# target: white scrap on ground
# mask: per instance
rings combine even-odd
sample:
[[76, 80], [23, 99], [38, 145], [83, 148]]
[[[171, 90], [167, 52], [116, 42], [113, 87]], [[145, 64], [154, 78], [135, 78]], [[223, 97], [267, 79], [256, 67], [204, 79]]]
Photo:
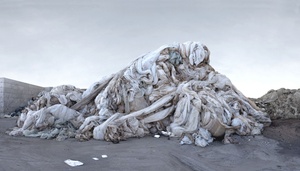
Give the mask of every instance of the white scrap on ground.
[[79, 161], [75, 160], [68, 159], [64, 161], [64, 162], [70, 166], [74, 167], [83, 165], [83, 163]]
[[160, 135], [154, 135], [155, 138], [160, 138]]
[[107, 155], [103, 155], [100, 157], [104, 158], [108, 158], [108, 156]]
[[260, 134], [264, 123], [270, 123], [271, 121], [268, 115], [260, 110], [254, 103], [243, 95], [231, 82], [226, 76], [216, 72], [210, 64], [210, 53], [207, 47], [198, 42], [186, 42], [163, 46], [138, 58], [127, 67], [120, 71], [95, 83], [84, 92], [72, 86], [59, 86], [48, 92], [42, 93], [35, 102], [22, 113], [18, 121], [18, 127], [11, 131], [9, 135], [20, 135], [47, 138], [55, 138], [59, 140], [72, 137], [82, 140], [94, 139], [110, 141], [116, 143], [131, 137], [142, 137], [149, 134], [161, 134], [173, 137], [181, 137], [181, 144], [193, 144], [204, 147], [213, 141], [213, 137], [224, 137], [224, 143], [231, 143], [230, 135], [234, 133], [241, 135], [251, 135]]

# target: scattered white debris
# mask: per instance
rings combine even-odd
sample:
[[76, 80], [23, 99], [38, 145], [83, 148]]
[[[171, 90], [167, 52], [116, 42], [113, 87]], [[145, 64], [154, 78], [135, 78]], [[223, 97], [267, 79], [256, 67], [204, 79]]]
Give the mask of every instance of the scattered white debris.
[[184, 136], [180, 142], [181, 145], [188, 144], [192, 144], [193, 143], [188, 136]]
[[161, 131], [162, 134], [166, 136], [171, 136], [173, 134], [171, 132], [163, 131]]
[[5, 113], [4, 118], [11, 118], [11, 115], [6, 114]]
[[154, 135], [155, 138], [160, 138], [160, 135]]
[[83, 165], [83, 163], [79, 161], [68, 159], [64, 161], [64, 162], [70, 166], [74, 167]]
[[108, 158], [108, 156], [106, 155], [102, 155], [102, 158]]
[[100, 159], [95, 157], [94, 156], [93, 160], [98, 161]]

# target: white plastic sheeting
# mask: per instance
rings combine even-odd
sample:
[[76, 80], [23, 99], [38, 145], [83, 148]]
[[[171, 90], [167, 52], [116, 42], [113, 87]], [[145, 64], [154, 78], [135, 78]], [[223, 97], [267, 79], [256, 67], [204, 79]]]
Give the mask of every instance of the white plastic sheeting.
[[[39, 130], [34, 132], [41, 132], [45, 130], [62, 129], [74, 130], [77, 139], [84, 140], [92, 138], [109, 141], [116, 142], [132, 137], [142, 137], [148, 134], [166, 134], [170, 136], [181, 137], [181, 144], [193, 144], [203, 147], [212, 142], [214, 137], [224, 136], [224, 143], [230, 143], [230, 134], [235, 133], [242, 135], [251, 135], [260, 134], [264, 123], [271, 122], [268, 115], [264, 113], [239, 91], [235, 87], [227, 77], [217, 72], [209, 64], [209, 57], [210, 53], [207, 47], [198, 42], [187, 42], [163, 46], [137, 59], [129, 66], [108, 78], [104, 78], [94, 84], [84, 92], [76, 91], [69, 95], [64, 91], [59, 90], [63, 87], [53, 89], [60, 104], [49, 107], [49, 97], [45, 95], [39, 99], [46, 98], [47, 102], [37, 104], [39, 110], [35, 112], [29, 111], [19, 118], [17, 131], [12, 131], [11, 135], [24, 135], [24, 130]], [[68, 110], [61, 106], [70, 107], [70, 101], [79, 103], [72, 109]], [[63, 116], [55, 114], [55, 108], [65, 111]], [[88, 99], [95, 96], [94, 100], [86, 101]]]
[[64, 161], [66, 164], [72, 167], [80, 166], [84, 164], [83, 163], [79, 161], [75, 160], [68, 159]]

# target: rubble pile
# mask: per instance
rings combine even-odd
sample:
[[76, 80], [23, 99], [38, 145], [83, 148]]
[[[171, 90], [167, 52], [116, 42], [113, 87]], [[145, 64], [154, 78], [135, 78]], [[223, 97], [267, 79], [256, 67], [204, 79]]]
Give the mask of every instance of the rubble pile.
[[267, 113], [269, 114], [271, 119], [295, 119], [295, 118], [299, 119], [300, 117], [300, 89], [288, 89], [280, 88], [282, 89], [274, 90], [270, 90], [268, 93], [261, 97], [257, 99], [253, 99], [257, 106], [259, 107]]
[[42, 94], [38, 99], [21, 114], [16, 128], [8, 134], [13, 135], [20, 135], [62, 140], [70, 137], [74, 137], [80, 140], [96, 139], [110, 141], [116, 143], [131, 137], [142, 137], [148, 134], [159, 134], [174, 137], [181, 137], [181, 144], [193, 144], [204, 147], [213, 141], [213, 137], [224, 137], [224, 143], [231, 143], [230, 135], [234, 133], [241, 135], [253, 135], [260, 134], [263, 128], [263, 124], [271, 122], [269, 116], [263, 112], [250, 100], [243, 95], [231, 82], [226, 76], [216, 72], [210, 64], [210, 53], [207, 47], [197, 42], [186, 42], [163, 46], [138, 58], [127, 67], [120, 71], [95, 83], [84, 92], [72, 86], [61, 86], [54, 88], [51, 92]]

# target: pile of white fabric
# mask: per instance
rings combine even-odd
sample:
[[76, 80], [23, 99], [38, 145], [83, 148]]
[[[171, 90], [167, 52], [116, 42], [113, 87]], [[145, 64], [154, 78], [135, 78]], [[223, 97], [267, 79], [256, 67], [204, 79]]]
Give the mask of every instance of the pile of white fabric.
[[[51, 106], [49, 96], [45, 95], [39, 98], [35, 109], [29, 109], [22, 114], [18, 121], [18, 127], [11, 131], [9, 135], [20, 135], [63, 139], [69, 137], [75, 137], [81, 140], [96, 139], [110, 141], [117, 143], [130, 137], [142, 137], [148, 134], [162, 134], [174, 137], [181, 137], [181, 144], [194, 144], [203, 147], [213, 141], [213, 137], [224, 137], [224, 143], [231, 143], [230, 135], [234, 133], [241, 135], [253, 135], [260, 134], [263, 128], [263, 124], [272, 122], [269, 117], [239, 91], [235, 87], [227, 77], [215, 71], [209, 64], [209, 57], [210, 53], [207, 47], [197, 42], [187, 42], [163, 46], [158, 49], [140, 57], [124, 69], [95, 83], [84, 92], [74, 91], [70, 95], [63, 91], [57, 93], [57, 104]], [[73, 106], [69, 104], [75, 102]]]

